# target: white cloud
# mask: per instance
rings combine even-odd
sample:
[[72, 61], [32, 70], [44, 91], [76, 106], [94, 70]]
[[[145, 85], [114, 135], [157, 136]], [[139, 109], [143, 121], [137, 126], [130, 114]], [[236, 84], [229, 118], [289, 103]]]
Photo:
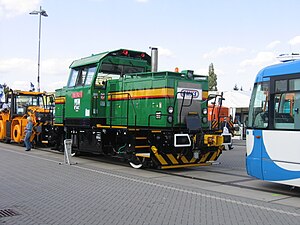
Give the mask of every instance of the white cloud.
[[[37, 61], [32, 59], [20, 58], [12, 58], [10, 59], [6, 59], [0, 60], [0, 84], [6, 83], [10, 88], [15, 89], [23, 89], [28, 90], [31, 81], [37, 88]], [[54, 59], [47, 59], [41, 61], [40, 80], [41, 90], [46, 91], [54, 91], [55, 89], [63, 87], [66, 83], [68, 78], [69, 72], [69, 66], [73, 60], [67, 59], [62, 59], [56, 58]]]
[[30, 12], [34, 10], [38, 10], [38, 6], [40, 5], [41, 0], [0, 0], [0, 19], [5, 18], [9, 18], [24, 14], [28, 14]]
[[239, 69], [235, 72], [238, 74], [243, 74], [247, 72], [247, 70], [245, 69]]
[[[208, 77], [208, 73], [209, 67], [205, 68], [200, 68], [195, 71], [195, 74], [202, 75], [207, 75]], [[224, 71], [223, 70], [214, 68], [214, 72], [218, 75], [224, 75]]]
[[207, 59], [210, 58], [215, 58], [221, 56], [227, 55], [238, 54], [246, 50], [243, 48], [236, 47], [232, 46], [228, 46], [226, 47], [221, 47], [217, 49], [213, 50], [208, 53], [205, 53], [203, 56], [203, 58]]
[[300, 44], [300, 36], [295, 36], [295, 37], [290, 40], [289, 41], [290, 46], [291, 45], [295, 45]]
[[8, 59], [0, 60], [0, 73], [7, 73], [13, 70], [17, 70], [15, 72], [19, 71], [26, 72], [33, 72], [33, 67], [34, 61], [30, 59], [20, 58], [12, 58]]
[[273, 49], [274, 48], [281, 43], [279, 40], [275, 40], [277, 41], [274, 41], [270, 43], [265, 47], [268, 49]]
[[60, 59], [54, 58], [56, 59], [47, 59], [42, 62], [41, 61], [41, 66], [46, 73], [50, 75], [64, 74], [65, 72], [69, 70], [69, 67], [72, 62], [75, 59]]
[[172, 57], [173, 55], [172, 51], [166, 48], [160, 47], [162, 46], [157, 46], [158, 51], [158, 55], [161, 56]]
[[202, 75], [207, 75], [208, 77], [208, 67], [206, 68], [200, 68], [195, 71], [195, 74]]
[[259, 52], [256, 56], [256, 57], [252, 59], [248, 59], [241, 62], [240, 65], [240, 66], [244, 67], [249, 66], [264, 66], [277, 62], [275, 54], [271, 52]]

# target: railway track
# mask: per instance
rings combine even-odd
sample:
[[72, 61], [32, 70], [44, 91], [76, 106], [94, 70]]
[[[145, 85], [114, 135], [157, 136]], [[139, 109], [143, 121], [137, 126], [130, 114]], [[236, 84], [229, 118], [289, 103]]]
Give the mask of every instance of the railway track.
[[[144, 170], [153, 172], [159, 174], [183, 178], [189, 180], [209, 182], [215, 184], [223, 185], [229, 187], [236, 187], [250, 190], [266, 192], [270, 193], [273, 195], [283, 195], [291, 197], [300, 197], [300, 188], [294, 187], [262, 181], [260, 181], [245, 174], [238, 174], [244, 171], [234, 171], [236, 170], [229, 171], [230, 168], [226, 167], [217, 167], [218, 171], [210, 169], [211, 167], [198, 167], [193, 168], [176, 169], [164, 170], [160, 170], [149, 168], [145, 168]], [[85, 155], [80, 157], [90, 160], [107, 163], [112, 163], [117, 165], [126, 167], [131, 168], [128, 163], [119, 159], [113, 158], [108, 158], [104, 156], [95, 157], [94, 155]], [[233, 177], [228, 181], [223, 181], [216, 178], [223, 175]], [[251, 186], [244, 183], [246, 182], [252, 182], [258, 182], [262, 185]], [[198, 175], [209, 174], [209, 178], [205, 178], [198, 176], [194, 176], [197, 171]]]
[[[214, 179], [210, 179], [198, 177], [196, 177], [192, 175], [187, 175], [172, 173], [174, 172], [156, 170], [152, 169], [147, 170], [152, 171], [158, 173], [163, 174], [180, 177], [188, 179], [193, 180], [203, 181], [212, 183], [217, 184], [245, 189], [251, 190], [260, 191], [271, 193], [275, 195], [284, 195], [292, 197], [300, 197], [300, 188], [287, 186], [278, 184], [264, 182], [269, 185], [262, 187], [258, 187], [248, 186], [244, 184], [241, 183], [245, 182], [250, 181], [255, 181], [256, 179], [249, 176], [238, 175], [233, 173], [224, 172], [220, 171], [221, 172], [215, 171], [211, 171], [208, 173], [219, 174], [224, 174], [242, 178], [244, 179], [239, 179], [232, 181], [222, 181]], [[205, 171], [198, 171], [200, 172], [204, 172], [205, 174]]]

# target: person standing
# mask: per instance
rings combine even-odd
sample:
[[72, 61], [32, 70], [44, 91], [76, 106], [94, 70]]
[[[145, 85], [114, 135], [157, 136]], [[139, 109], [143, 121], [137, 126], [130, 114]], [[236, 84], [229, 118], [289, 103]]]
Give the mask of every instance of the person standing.
[[223, 131], [223, 135], [226, 140], [225, 142], [226, 142], [229, 149], [230, 150], [232, 150], [233, 149], [231, 136], [233, 136], [233, 133], [232, 128], [229, 124], [230, 118], [226, 117], [224, 117], [224, 120], [221, 127]]
[[32, 134], [33, 126], [32, 119], [29, 115], [27, 118], [27, 124], [25, 128], [25, 136], [24, 140], [25, 146], [26, 147], [25, 151], [30, 151], [32, 146], [31, 145], [30, 138]]

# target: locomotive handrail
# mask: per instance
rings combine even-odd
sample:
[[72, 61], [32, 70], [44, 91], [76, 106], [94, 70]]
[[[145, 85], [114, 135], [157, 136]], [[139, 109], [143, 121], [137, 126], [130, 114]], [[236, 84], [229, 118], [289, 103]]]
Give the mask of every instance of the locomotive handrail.
[[[182, 108], [184, 107], [188, 107], [192, 105], [193, 99], [193, 95], [190, 96], [192, 96], [190, 100], [190, 103], [188, 105], [184, 105], [185, 95], [186, 97], [186, 92], [177, 92], [175, 97], [174, 104], [173, 108], [175, 109], [176, 102], [178, 98], [178, 96], [177, 98], [178, 94], [183, 94], [182, 104], [181, 104], [179, 116], [179, 124], [181, 124], [181, 120]], [[173, 123], [174, 119], [172, 122], [172, 128], [173, 126], [173, 125], [174, 121]]]
[[[184, 104], [185, 96], [186, 96], [186, 92], [177, 92], [176, 95], [174, 102], [173, 108], [175, 109], [176, 102], [178, 98], [177, 97], [178, 94], [183, 94], [183, 97], [180, 109], [179, 118], [180, 118], [179, 123], [180, 125], [181, 123], [181, 119], [182, 111], [183, 107], [188, 107], [192, 105], [193, 99], [193, 94], [188, 104]], [[157, 116], [157, 114], [150, 114], [148, 117], [148, 128], [151, 124], [151, 117]], [[173, 130], [174, 127], [174, 119], [173, 117], [172, 123], [171, 126]], [[170, 114], [158, 114], [161, 116], [170, 116]]]
[[125, 117], [112, 117], [113, 107], [112, 100], [113, 102], [112, 98], [113, 100], [112, 96], [123, 95], [126, 95], [127, 97], [127, 103], [130, 102], [131, 102], [132, 107], [134, 112], [134, 124], [136, 128], [136, 124], [137, 118], [136, 111], [133, 103], [132, 100], [130, 93], [122, 92], [124, 93], [108, 93], [108, 96], [111, 96], [110, 99], [111, 104], [110, 111], [110, 128], [112, 125], [112, 120], [113, 118], [117, 118], [121, 119], [126, 118], [127, 120], [126, 124], [127, 124], [128, 127], [129, 123], [129, 104], [125, 104], [127, 105], [127, 116]]
[[[220, 93], [222, 94], [213, 95], [213, 96], [210, 100], [214, 98], [215, 99], [213, 103], [211, 104], [213, 105], [212, 112], [212, 117], [214, 114], [215, 107], [216, 105], [217, 97], [221, 97], [219, 99], [219, 106], [217, 115], [218, 115], [217, 121], [218, 125], [218, 129], [220, 129], [220, 112], [222, 107], [222, 103], [224, 99], [223, 96], [223, 92]], [[208, 97], [209, 99], [209, 96]]]

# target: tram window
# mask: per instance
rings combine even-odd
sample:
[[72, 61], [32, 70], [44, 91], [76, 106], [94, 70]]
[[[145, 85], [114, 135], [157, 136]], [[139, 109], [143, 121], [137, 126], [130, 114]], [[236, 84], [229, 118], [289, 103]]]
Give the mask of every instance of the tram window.
[[300, 79], [293, 79], [289, 80], [289, 90], [291, 91], [300, 90]]
[[249, 127], [260, 128], [266, 128], [268, 125], [268, 97], [269, 93], [268, 91], [269, 87], [268, 83], [261, 83], [254, 86], [253, 93], [251, 98], [249, 116], [248, 125]]
[[279, 81], [275, 81], [275, 88], [276, 92], [286, 92], [287, 90], [287, 80], [277, 80]]
[[96, 71], [96, 66], [94, 67], [90, 67], [88, 70], [88, 72], [86, 78], [85, 85], [90, 85], [93, 77]]
[[274, 127], [277, 129], [293, 129], [295, 128], [294, 121], [294, 111], [295, 93], [285, 93], [283, 94], [276, 94], [275, 97], [274, 119]]

